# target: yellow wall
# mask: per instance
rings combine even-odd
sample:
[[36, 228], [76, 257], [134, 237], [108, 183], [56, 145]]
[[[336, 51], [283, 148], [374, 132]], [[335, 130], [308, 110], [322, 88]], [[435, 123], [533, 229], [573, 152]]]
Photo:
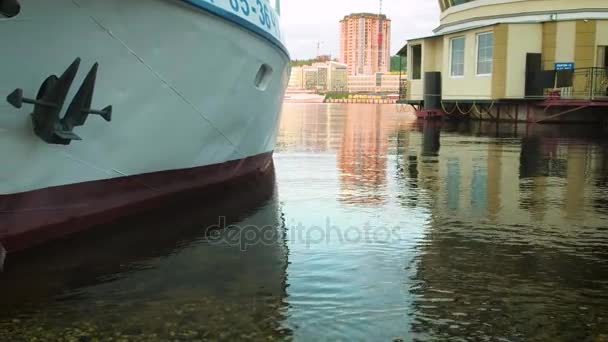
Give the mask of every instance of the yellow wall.
[[[601, 46], [603, 47], [608, 46], [608, 20], [597, 20], [597, 32], [596, 37], [597, 43], [595, 44], [599, 47]], [[605, 49], [598, 49], [596, 60], [596, 66], [601, 67], [605, 66], [604, 59], [608, 57], [608, 56], [605, 56]]]
[[[576, 21], [565, 21], [563, 22], [557, 22], [556, 33], [556, 47], [555, 54], [554, 58], [556, 62], [560, 62], [565, 63], [570, 62], [574, 62], [575, 58], [575, 47], [576, 25]], [[554, 65], [550, 67], [554, 68]]]
[[608, 46], [608, 20], [598, 20], [597, 23], [597, 36], [596, 34], [597, 41], [597, 45], [602, 46]]
[[505, 95], [506, 98], [521, 98], [525, 96], [525, 85], [526, 57], [527, 53], [541, 53], [543, 32], [542, 28], [542, 24], [509, 24], [508, 29], [507, 68], [506, 92]]
[[546, 22], [542, 24], [542, 55], [543, 69], [547, 70], [554, 68], [556, 50], [557, 38], [557, 22]]
[[423, 69], [425, 72], [432, 71], [441, 71], [442, 64], [443, 46], [443, 37], [437, 37], [439, 38], [426, 39], [423, 47], [423, 53], [428, 57], [424, 61]]
[[[493, 27], [474, 30], [472, 30], [461, 33], [444, 36], [444, 42], [443, 51], [447, 51], [443, 55], [443, 68], [442, 75], [443, 99], [469, 99], [473, 98], [482, 99], [490, 99], [492, 94], [492, 76], [476, 76], [476, 61], [477, 49], [476, 34], [484, 32], [493, 31]], [[450, 76], [450, 42], [451, 38], [460, 37], [465, 36], [465, 64], [464, 77], [454, 78]]]
[[423, 98], [423, 81], [421, 80], [411, 80], [408, 82], [407, 99], [410, 100], [422, 100]]
[[[425, 71], [442, 71], [443, 99], [480, 99], [523, 98], [525, 94], [526, 53], [542, 53], [545, 70], [554, 69], [554, 62], [575, 62], [575, 68], [584, 68], [597, 65], [597, 46], [608, 46], [608, 20], [571, 21], [542, 23], [503, 24], [437, 37], [413, 41], [409, 44], [423, 44], [422, 54], [423, 76]], [[479, 32], [494, 31], [494, 68], [492, 76], [476, 76], [477, 43], [476, 36]], [[455, 78], [450, 76], [450, 38], [465, 36], [465, 77]], [[420, 100], [423, 96], [423, 80], [411, 82], [408, 91], [410, 99]], [[574, 88], [585, 86], [575, 81]], [[409, 60], [408, 68], [411, 68], [411, 54]]]
[[593, 9], [603, 9], [608, 8], [608, 1], [604, 0], [522, 0], [518, 1], [506, 1], [502, 3], [478, 6], [467, 10], [463, 10], [466, 6], [462, 7], [458, 6], [450, 8], [442, 14], [441, 23], [442, 25], [478, 17], [494, 16], [504, 14], [518, 14], [528, 12], [564, 11], [565, 10], [586, 8]]
[[507, 49], [509, 32], [507, 24], [501, 24], [494, 27], [494, 35], [493, 39], [494, 43], [493, 52], [493, 61], [492, 84], [492, 98], [497, 99], [505, 97], [506, 90], [507, 56]]
[[596, 38], [597, 24], [595, 20], [584, 21], [579, 19], [576, 23], [575, 50], [575, 68], [587, 68], [595, 66], [596, 50]]

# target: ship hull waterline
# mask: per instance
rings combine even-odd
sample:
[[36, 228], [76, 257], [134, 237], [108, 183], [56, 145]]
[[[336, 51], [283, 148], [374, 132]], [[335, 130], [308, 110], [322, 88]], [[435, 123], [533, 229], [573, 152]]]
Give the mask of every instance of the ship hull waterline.
[[[21, 42], [4, 47], [0, 67], [0, 95], [6, 95], [21, 87], [25, 96], [34, 97], [47, 75], [60, 75], [75, 58], [81, 58], [81, 68], [67, 97], [68, 104], [93, 63], [100, 63], [92, 106], [99, 109], [111, 104], [114, 109], [111, 123], [91, 114], [84, 125], [73, 129], [83, 140], [64, 145], [48, 144], [35, 134], [31, 117], [32, 106], [15, 109], [4, 103], [0, 105], [0, 156], [3, 160], [0, 169], [0, 244], [11, 253], [146, 209], [183, 192], [224, 183], [251, 173], [265, 170], [270, 165], [276, 139], [282, 100], [288, 80], [288, 56], [276, 43], [237, 23], [180, 0], [108, 0], [104, 1], [86, 0], [21, 0], [21, 13], [14, 18], [0, 19], [0, 40]], [[266, 72], [260, 83], [260, 69]]]

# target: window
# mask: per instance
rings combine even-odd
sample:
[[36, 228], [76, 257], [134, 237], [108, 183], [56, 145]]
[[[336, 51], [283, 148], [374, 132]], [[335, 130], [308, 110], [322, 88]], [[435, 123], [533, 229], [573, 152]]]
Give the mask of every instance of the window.
[[607, 68], [608, 70], [608, 46], [601, 46], [599, 47], [598, 48], [598, 62], [600, 67]]
[[413, 45], [412, 48], [412, 79], [416, 80], [420, 80], [421, 79], [422, 53], [421, 45]]
[[450, 71], [450, 75], [453, 77], [460, 77], [464, 76], [465, 52], [465, 37], [460, 37], [458, 38], [453, 38], [451, 41]]
[[482, 33], [477, 35], [477, 75], [491, 75], [493, 67], [493, 35], [492, 31], [487, 33]]

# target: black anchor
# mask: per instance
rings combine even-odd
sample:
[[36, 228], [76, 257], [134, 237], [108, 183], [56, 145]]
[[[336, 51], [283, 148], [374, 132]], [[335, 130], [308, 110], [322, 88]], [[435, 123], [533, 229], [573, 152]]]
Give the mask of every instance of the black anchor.
[[59, 115], [71, 86], [77, 73], [80, 63], [80, 57], [76, 59], [58, 79], [54, 74], [48, 77], [41, 86], [36, 99], [24, 97], [22, 89], [16, 89], [7, 97], [7, 101], [16, 108], [22, 108], [23, 103], [34, 104], [34, 110], [31, 114], [35, 133], [46, 143], [68, 145], [73, 140], [83, 140], [73, 132], [73, 128], [84, 124], [89, 114], [98, 114], [107, 121], [111, 121], [112, 111], [112, 105], [100, 110], [90, 109], [93, 95], [98, 67], [98, 63], [95, 63], [89, 72], [68, 108], [64, 117], [60, 119]]

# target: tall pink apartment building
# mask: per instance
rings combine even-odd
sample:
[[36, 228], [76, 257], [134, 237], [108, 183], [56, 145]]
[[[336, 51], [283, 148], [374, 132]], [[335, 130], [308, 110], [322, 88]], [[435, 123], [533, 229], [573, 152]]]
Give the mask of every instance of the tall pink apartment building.
[[344, 17], [340, 22], [341, 28], [340, 53], [340, 62], [347, 65], [349, 75], [372, 74], [379, 72], [388, 72], [390, 67], [390, 33], [391, 21], [385, 15], [381, 15], [368, 13], [355, 13]]

